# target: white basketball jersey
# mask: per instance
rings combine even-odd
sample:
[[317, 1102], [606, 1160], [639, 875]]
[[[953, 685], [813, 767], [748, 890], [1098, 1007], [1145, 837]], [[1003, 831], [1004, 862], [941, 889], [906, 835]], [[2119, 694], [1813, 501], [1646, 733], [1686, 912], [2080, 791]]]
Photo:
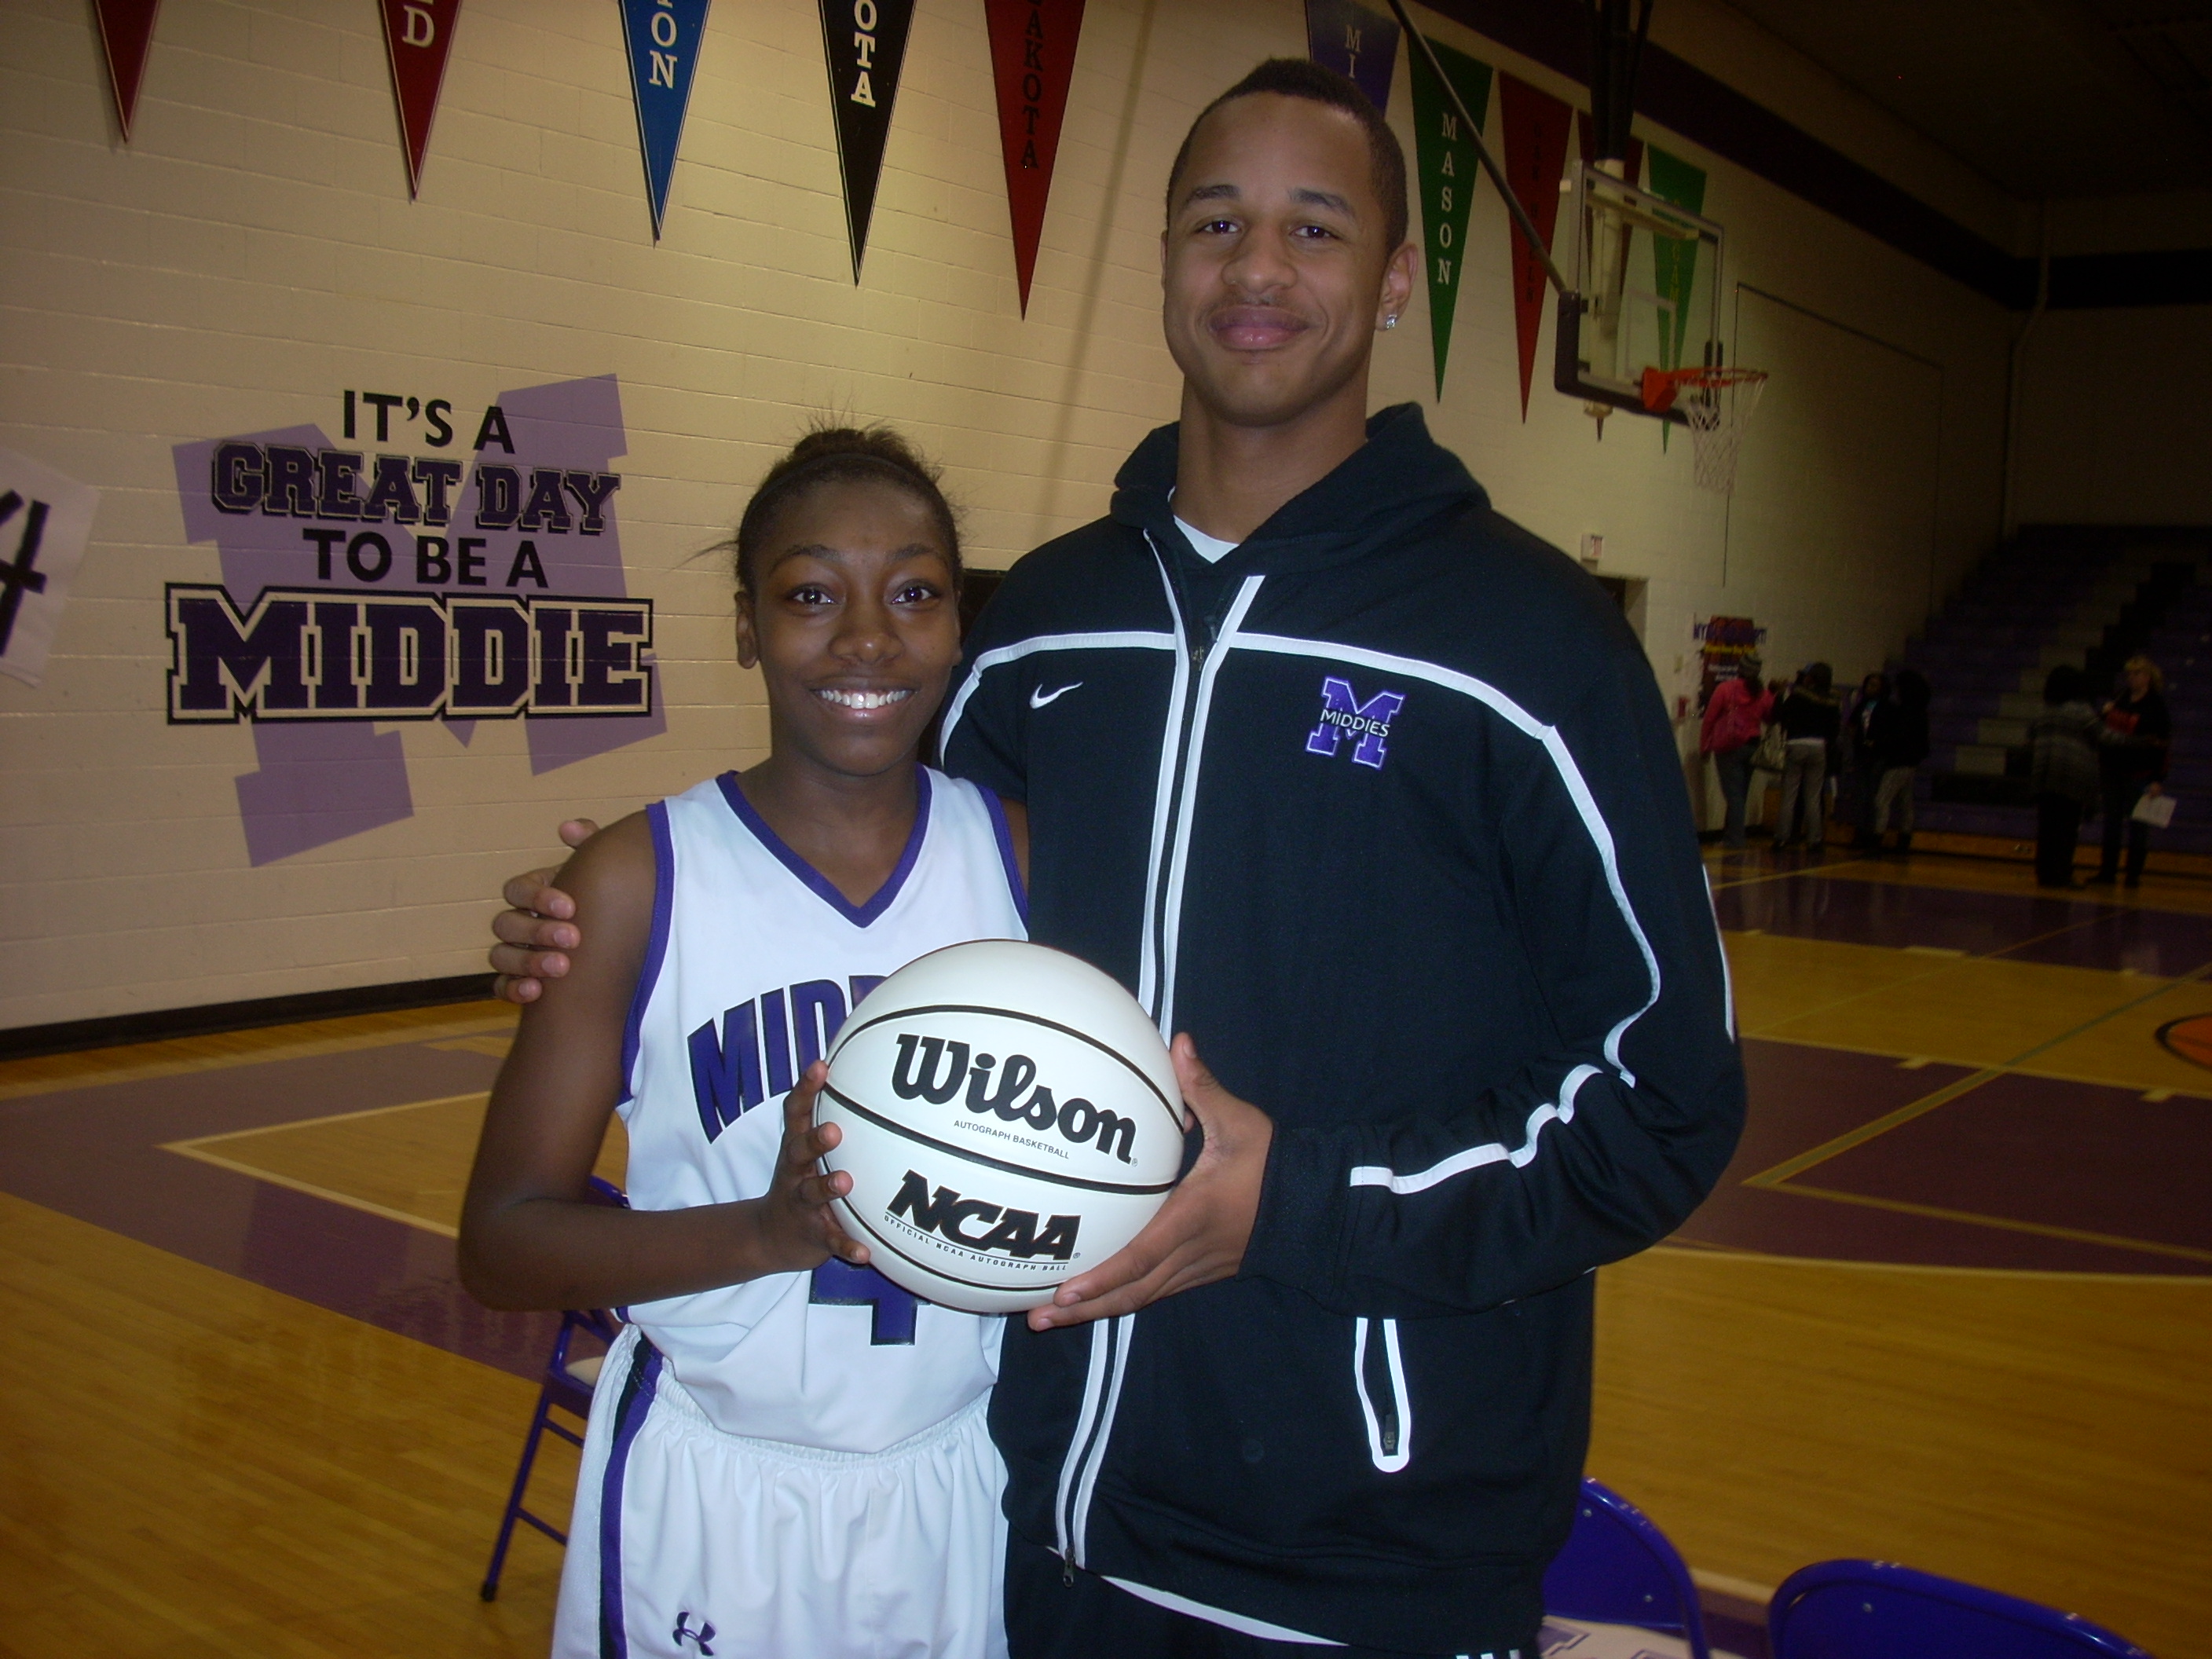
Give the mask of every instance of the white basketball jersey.
[[[629, 1095], [618, 1108], [629, 1133], [629, 1201], [639, 1209], [672, 1209], [754, 1199], [769, 1189], [782, 1134], [782, 1100], [872, 986], [916, 957], [955, 942], [1024, 936], [1024, 899], [1005, 820], [995, 796], [922, 767], [915, 825], [897, 866], [878, 895], [857, 907], [781, 839], [747, 803], [732, 773], [649, 807], [658, 875], [651, 940], [633, 1002], [624, 1049]], [[627, 1311], [715, 1426], [734, 1434], [842, 1452], [875, 1453], [927, 1430], [969, 1403], [994, 1381], [1002, 1322], [921, 1303], [875, 1273], [833, 1260], [820, 1268], [633, 1306]]]

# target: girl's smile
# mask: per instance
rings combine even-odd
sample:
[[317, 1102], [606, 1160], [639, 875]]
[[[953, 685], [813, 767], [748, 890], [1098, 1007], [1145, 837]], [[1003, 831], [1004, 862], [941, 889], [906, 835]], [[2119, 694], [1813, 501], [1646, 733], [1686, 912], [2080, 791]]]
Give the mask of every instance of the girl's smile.
[[[770, 774], [797, 769], [829, 781], [874, 776], [907, 763], [959, 659], [959, 638], [953, 556], [931, 510], [905, 488], [866, 479], [825, 482], [779, 507], [754, 568], [755, 592], [738, 598], [738, 640], [739, 662], [760, 667], [767, 684], [775, 756], [763, 769]], [[767, 778], [749, 774], [748, 789]]]

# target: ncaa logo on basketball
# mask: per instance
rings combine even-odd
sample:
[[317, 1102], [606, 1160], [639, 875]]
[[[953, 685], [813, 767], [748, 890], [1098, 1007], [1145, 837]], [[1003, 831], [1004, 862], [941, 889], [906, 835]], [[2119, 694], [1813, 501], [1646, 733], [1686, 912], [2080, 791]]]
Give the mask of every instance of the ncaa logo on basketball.
[[[938, 1235], [982, 1254], [1001, 1249], [1010, 1256], [1028, 1260], [1042, 1254], [1063, 1263], [1073, 1256], [1081, 1218], [1074, 1215], [1052, 1215], [1040, 1231], [1038, 1214], [968, 1197], [941, 1185], [932, 1194], [929, 1184], [920, 1173], [908, 1170], [885, 1212], [891, 1218], [904, 1218], [919, 1231]], [[963, 1231], [971, 1221], [988, 1229], [981, 1233]]]
[[835, 1201], [841, 1225], [871, 1250], [870, 1265], [915, 1296], [970, 1312], [1012, 1312], [1042, 1304], [1083, 1262], [1112, 1255], [1141, 1231], [1180, 1176], [1184, 1114], [1172, 1062], [1153, 1023], [1122, 986], [1072, 955], [1019, 941], [990, 940], [951, 946], [913, 962], [870, 991], [837, 1033], [817, 1109], [817, 1121], [839, 1127], [839, 1142], [822, 1160], [827, 1170], [851, 1176], [851, 1191]]

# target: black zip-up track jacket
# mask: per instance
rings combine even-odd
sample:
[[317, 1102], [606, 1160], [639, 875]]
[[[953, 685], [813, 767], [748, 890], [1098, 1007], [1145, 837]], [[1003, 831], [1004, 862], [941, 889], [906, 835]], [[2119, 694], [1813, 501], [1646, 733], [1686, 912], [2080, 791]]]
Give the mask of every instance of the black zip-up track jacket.
[[950, 769], [1027, 803], [1033, 832], [1030, 933], [1115, 975], [1170, 1032], [1187, 1030], [1224, 1085], [1269, 1113], [1276, 1128], [1256, 1223], [1239, 1276], [1069, 1332], [1009, 1327], [990, 1421], [1008, 1468], [1012, 1527], [1079, 1565], [1243, 1628], [1437, 1654], [1502, 1651], [1539, 1624], [1541, 1573], [1569, 1531], [1588, 1434], [1595, 1267], [1644, 1249], [1681, 1223], [1718, 1178], [1740, 1132], [1745, 1096], [1723, 955], [1672, 734], [1641, 648], [1602, 589], [1566, 558], [1506, 520], [1408, 404], [1374, 416], [1367, 445], [1210, 569], [1186, 549], [1171, 517], [1176, 428], [1153, 433], [1123, 468], [1111, 514], [1019, 562], [980, 621], [945, 721]]

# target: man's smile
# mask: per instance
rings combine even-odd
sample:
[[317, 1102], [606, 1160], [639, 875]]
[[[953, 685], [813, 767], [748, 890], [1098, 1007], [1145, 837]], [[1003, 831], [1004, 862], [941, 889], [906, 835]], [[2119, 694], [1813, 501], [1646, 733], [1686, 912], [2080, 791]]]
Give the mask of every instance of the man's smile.
[[1207, 319], [1206, 327], [1217, 341], [1232, 350], [1264, 350], [1284, 345], [1315, 325], [1279, 305], [1235, 305], [1217, 309]]

